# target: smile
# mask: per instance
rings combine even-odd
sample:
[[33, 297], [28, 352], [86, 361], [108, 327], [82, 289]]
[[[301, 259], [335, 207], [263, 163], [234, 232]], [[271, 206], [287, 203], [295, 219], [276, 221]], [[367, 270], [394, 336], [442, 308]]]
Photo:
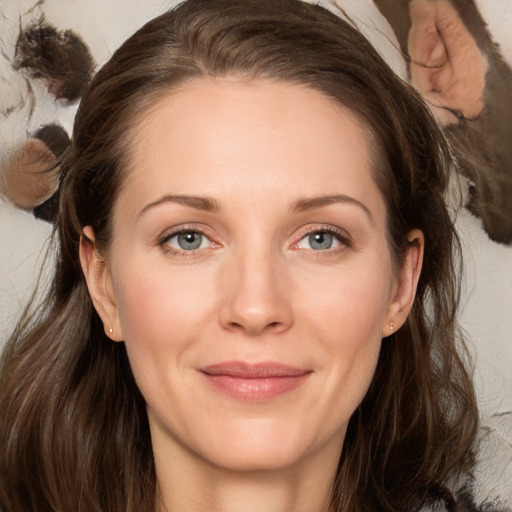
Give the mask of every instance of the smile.
[[209, 383], [215, 390], [239, 400], [255, 402], [262, 402], [267, 401], [294, 390], [303, 385], [313, 371], [274, 363], [250, 364], [242, 362], [229, 362], [206, 367], [198, 370], [205, 376]]

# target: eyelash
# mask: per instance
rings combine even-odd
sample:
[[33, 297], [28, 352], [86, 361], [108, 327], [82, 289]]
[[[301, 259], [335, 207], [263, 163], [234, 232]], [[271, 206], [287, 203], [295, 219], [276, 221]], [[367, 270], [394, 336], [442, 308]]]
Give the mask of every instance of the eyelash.
[[[329, 225], [324, 226], [320, 225], [302, 230], [299, 239], [291, 245], [292, 249], [297, 250], [306, 250], [312, 252], [318, 257], [325, 255], [333, 255], [353, 247], [353, 244], [349, 234], [345, 231]], [[198, 251], [211, 250], [213, 246], [220, 246], [216, 242], [212, 241], [210, 237], [200, 228], [193, 226], [183, 226], [173, 231], [165, 233], [157, 240], [157, 245], [161, 247], [164, 252], [173, 256], [181, 257], [185, 258], [198, 256]], [[316, 233], [327, 233], [333, 236], [341, 245], [341, 247], [323, 250], [305, 249], [298, 247], [299, 243], [307, 237]], [[196, 233], [206, 238], [210, 243], [209, 247], [187, 250], [177, 249], [170, 246], [168, 242], [174, 237], [186, 233]]]

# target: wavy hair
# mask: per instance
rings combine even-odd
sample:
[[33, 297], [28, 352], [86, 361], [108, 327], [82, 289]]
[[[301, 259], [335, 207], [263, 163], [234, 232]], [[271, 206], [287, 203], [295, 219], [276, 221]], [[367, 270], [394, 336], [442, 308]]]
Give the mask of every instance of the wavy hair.
[[410, 229], [421, 228], [425, 237], [424, 263], [413, 308], [403, 328], [383, 342], [378, 367], [368, 393], [350, 421], [332, 494], [332, 509], [345, 512], [414, 511], [438, 496], [458, 508], [447, 483], [472, 469], [471, 451], [477, 427], [477, 414], [471, 378], [466, 367], [466, 354], [456, 322], [459, 266], [458, 243], [445, 198], [453, 165], [449, 148], [424, 104], [413, 90], [396, 77], [364, 37], [346, 21], [320, 7], [295, 0], [189, 0], [147, 24], [124, 43], [94, 78], [85, 94], [76, 117], [71, 148], [64, 161], [56, 232], [58, 251], [55, 274], [48, 294], [42, 305], [23, 317], [3, 355], [0, 372], [0, 508], [5, 512], [42, 511], [154, 512], [156, 505], [156, 477], [144, 399], [137, 388], [123, 343], [111, 343], [92, 305], [79, 262], [78, 249], [84, 226], [92, 226], [100, 249], [108, 248], [111, 238], [111, 216], [129, 159], [138, 119], [164, 95], [202, 77], [235, 76], [250, 80], [260, 78], [311, 87], [351, 110], [366, 127], [374, 149], [372, 174], [387, 204], [389, 246], [396, 265], [401, 265]]

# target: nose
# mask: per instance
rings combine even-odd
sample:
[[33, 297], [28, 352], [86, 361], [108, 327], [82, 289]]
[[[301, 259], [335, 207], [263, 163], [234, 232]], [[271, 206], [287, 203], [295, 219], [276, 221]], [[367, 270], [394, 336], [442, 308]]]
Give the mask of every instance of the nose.
[[251, 336], [256, 336], [266, 333], [279, 334], [289, 329], [293, 322], [293, 314], [290, 294], [287, 292], [285, 263], [279, 261], [279, 258], [270, 254], [254, 257], [240, 255], [228, 268], [224, 289], [224, 298], [220, 311], [220, 320], [222, 327], [230, 331], [241, 332]]

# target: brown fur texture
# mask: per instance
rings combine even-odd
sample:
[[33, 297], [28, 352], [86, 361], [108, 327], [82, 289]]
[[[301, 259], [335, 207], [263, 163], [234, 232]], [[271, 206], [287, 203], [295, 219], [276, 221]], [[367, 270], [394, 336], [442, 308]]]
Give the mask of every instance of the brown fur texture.
[[[59, 172], [58, 160], [70, 144], [70, 140], [63, 128], [52, 123], [41, 128], [18, 149], [13, 157], [3, 169], [3, 193], [17, 206], [26, 210], [30, 210], [40, 205], [48, 200], [56, 190], [58, 184]], [[42, 214], [38, 216], [46, 220], [52, 220], [55, 215], [55, 211], [48, 211], [48, 217]]]
[[56, 188], [58, 178], [57, 159], [42, 140], [30, 137], [19, 149], [3, 170], [3, 191], [15, 205], [23, 209], [30, 210], [47, 199]]
[[394, 30], [402, 50], [408, 61], [412, 82], [430, 104], [459, 158], [460, 170], [469, 180], [469, 198], [467, 206], [470, 211], [482, 219], [483, 226], [490, 238], [504, 244], [512, 244], [512, 131], [512, 70], [504, 60], [473, 0], [373, 0]]
[[81, 38], [70, 30], [59, 31], [43, 18], [21, 31], [16, 46], [13, 68], [26, 71], [30, 78], [44, 80], [50, 93], [57, 99], [72, 103], [80, 98], [91, 79], [94, 67], [93, 60], [88, 48]]

